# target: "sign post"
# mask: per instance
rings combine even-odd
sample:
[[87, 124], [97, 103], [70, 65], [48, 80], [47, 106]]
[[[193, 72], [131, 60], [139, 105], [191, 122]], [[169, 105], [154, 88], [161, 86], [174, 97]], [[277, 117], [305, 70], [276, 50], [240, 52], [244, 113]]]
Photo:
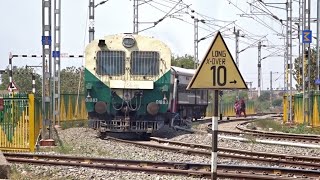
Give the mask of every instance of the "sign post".
[[214, 89], [214, 113], [212, 119], [212, 155], [211, 172], [212, 174], [211, 179], [216, 180], [217, 178], [217, 164], [218, 124], [219, 94], [219, 90], [232, 89], [248, 89], [246, 84], [241, 75], [237, 67], [225, 42], [222, 37], [221, 33], [218, 31], [204, 58], [201, 63], [198, 67], [195, 74], [189, 84], [187, 89]]

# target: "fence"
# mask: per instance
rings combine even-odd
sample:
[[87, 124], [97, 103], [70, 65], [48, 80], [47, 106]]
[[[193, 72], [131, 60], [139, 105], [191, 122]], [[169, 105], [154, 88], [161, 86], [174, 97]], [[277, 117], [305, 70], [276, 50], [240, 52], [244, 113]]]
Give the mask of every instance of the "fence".
[[[34, 152], [36, 143], [40, 130], [42, 126], [42, 105], [41, 98], [35, 98], [33, 94], [15, 94], [11, 95], [2, 95], [3, 103], [3, 109], [0, 113], [0, 149], [4, 151], [27, 151]], [[75, 94], [61, 94], [60, 117], [61, 123], [66, 122], [83, 120], [87, 120], [87, 115], [85, 107], [85, 96], [81, 95], [79, 96]]]
[[[307, 123], [313, 127], [319, 127], [320, 125], [320, 92], [311, 92], [311, 100], [310, 115], [307, 114], [309, 113], [304, 114], [303, 111], [303, 94], [295, 94], [292, 98], [292, 106], [293, 112], [292, 114], [294, 123], [299, 124]], [[283, 98], [284, 105], [283, 112], [283, 121], [284, 123], [288, 122], [289, 116], [288, 117], [289, 105], [289, 100], [287, 95], [286, 94]], [[305, 110], [309, 109], [308, 106], [308, 102], [305, 102]]]
[[35, 112], [35, 103], [33, 94], [13, 94], [12, 96], [6, 95], [2, 96], [4, 108], [0, 113], [0, 149], [3, 151], [27, 151], [34, 152], [36, 140], [39, 133], [39, 128], [35, 125], [40, 123], [34, 118]]
[[[225, 103], [219, 104], [219, 115], [221, 111], [223, 116], [236, 116], [236, 114], [234, 108], [234, 103], [232, 102], [228, 102], [230, 103]], [[246, 104], [246, 113], [247, 115], [251, 115], [255, 114], [254, 102], [252, 101], [247, 101]], [[206, 115], [206, 116], [210, 117], [213, 116], [214, 104], [210, 103], [209, 103], [207, 108]]]

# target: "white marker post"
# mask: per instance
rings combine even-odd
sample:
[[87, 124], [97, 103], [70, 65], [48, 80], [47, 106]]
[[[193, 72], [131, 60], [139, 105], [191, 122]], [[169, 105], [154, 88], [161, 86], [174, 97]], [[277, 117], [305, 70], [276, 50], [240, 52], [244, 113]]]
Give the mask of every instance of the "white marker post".
[[214, 90], [214, 113], [212, 119], [212, 153], [211, 158], [212, 156], [211, 169], [211, 174], [212, 172], [211, 178], [212, 180], [216, 180], [217, 178], [217, 158], [218, 140], [218, 104], [219, 90]]

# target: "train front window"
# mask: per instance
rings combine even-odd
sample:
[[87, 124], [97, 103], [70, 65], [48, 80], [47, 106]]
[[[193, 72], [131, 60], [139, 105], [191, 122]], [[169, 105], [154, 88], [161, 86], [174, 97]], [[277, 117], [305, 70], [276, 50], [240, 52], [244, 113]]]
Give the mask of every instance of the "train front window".
[[131, 68], [131, 74], [134, 75], [158, 75], [159, 73], [159, 54], [158, 52], [150, 51], [133, 51], [131, 54], [131, 60], [130, 64]]
[[96, 70], [97, 74], [102, 75], [107, 75], [112, 76], [119, 75], [123, 75], [125, 71], [125, 52], [121, 51], [98, 51], [97, 53]]

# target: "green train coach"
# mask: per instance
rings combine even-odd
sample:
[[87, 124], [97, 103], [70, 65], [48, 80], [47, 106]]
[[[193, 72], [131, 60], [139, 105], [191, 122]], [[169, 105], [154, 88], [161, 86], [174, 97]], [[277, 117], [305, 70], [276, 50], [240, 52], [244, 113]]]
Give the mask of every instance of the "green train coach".
[[168, 46], [162, 42], [154, 38], [135, 34], [117, 34], [106, 36], [101, 39], [95, 40], [87, 45], [85, 53], [85, 79], [86, 105], [89, 121], [92, 127], [97, 127], [101, 135], [105, 135], [109, 132], [124, 133], [136, 133], [140, 135], [147, 135], [152, 133], [167, 125], [172, 126], [177, 117], [186, 117], [198, 118], [204, 115], [208, 100], [207, 91], [201, 90], [186, 91], [186, 86], [193, 76], [194, 70], [189, 70], [171, 66], [171, 52]]

